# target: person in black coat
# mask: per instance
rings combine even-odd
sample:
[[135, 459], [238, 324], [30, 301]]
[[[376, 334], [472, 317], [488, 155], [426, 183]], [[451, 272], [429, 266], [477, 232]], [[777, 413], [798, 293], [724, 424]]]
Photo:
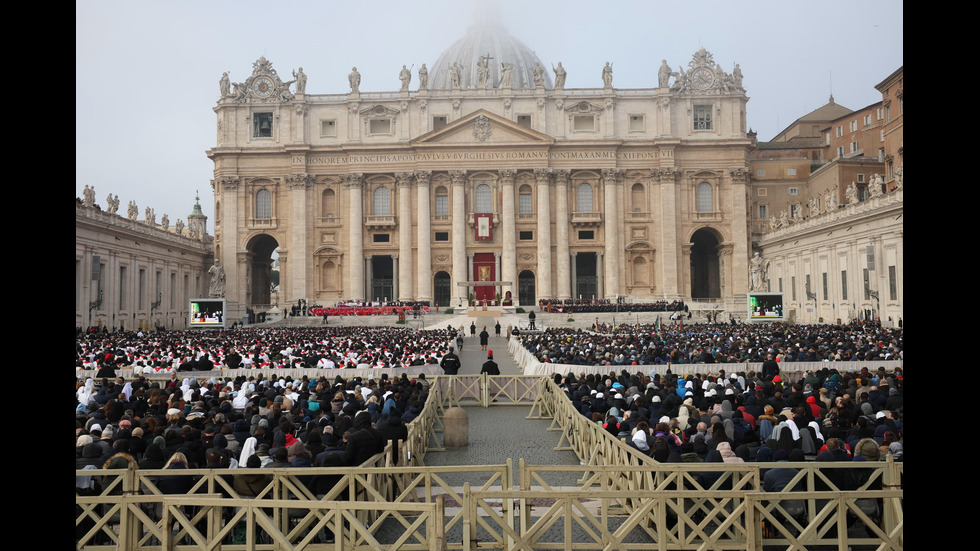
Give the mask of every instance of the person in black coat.
[[345, 450], [345, 463], [349, 466], [358, 466], [362, 464], [373, 456], [384, 451], [385, 443], [384, 436], [372, 426], [370, 413], [362, 411], [355, 416], [351, 434], [348, 440]]
[[481, 350], [487, 350], [489, 338], [489, 334], [485, 325], [479, 336], [480, 338]]
[[500, 375], [499, 368], [497, 364], [493, 359], [493, 353], [491, 349], [488, 354], [488, 359], [483, 365], [481, 370], [481, 374], [486, 373], [490, 375]]
[[440, 365], [443, 369], [446, 375], [457, 375], [461, 366], [460, 358], [454, 353], [454, 348], [449, 346], [449, 351], [442, 359]]

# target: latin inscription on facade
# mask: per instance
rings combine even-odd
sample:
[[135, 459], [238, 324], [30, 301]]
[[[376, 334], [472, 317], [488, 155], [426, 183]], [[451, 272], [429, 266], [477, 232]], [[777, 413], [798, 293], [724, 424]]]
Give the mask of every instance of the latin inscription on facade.
[[[443, 152], [365, 155], [359, 154], [316, 156], [305, 157], [306, 165], [378, 164], [435, 161], [473, 161], [530, 160], [574, 160], [578, 159], [591, 160], [597, 159], [620, 160], [633, 160], [656, 159], [659, 153], [651, 151], [627, 152], [601, 151], [570, 151], [566, 152], [528, 151], [514, 151], [510, 152]], [[292, 164], [303, 164], [304, 156], [295, 156]]]

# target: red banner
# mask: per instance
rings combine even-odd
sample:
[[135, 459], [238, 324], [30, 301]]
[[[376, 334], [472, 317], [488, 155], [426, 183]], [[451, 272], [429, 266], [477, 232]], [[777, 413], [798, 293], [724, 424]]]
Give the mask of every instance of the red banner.
[[475, 217], [475, 241], [493, 241], [493, 234], [492, 213], [478, 213], [474, 215]]

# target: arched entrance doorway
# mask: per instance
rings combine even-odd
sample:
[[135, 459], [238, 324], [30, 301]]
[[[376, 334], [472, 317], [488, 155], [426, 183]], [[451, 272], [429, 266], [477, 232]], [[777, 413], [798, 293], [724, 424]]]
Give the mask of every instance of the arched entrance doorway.
[[525, 270], [518, 275], [518, 290], [519, 304], [523, 306], [533, 306], [536, 304], [535, 291], [535, 277], [533, 271]]
[[718, 250], [719, 240], [713, 231], [704, 228], [695, 232], [690, 239], [692, 243], [690, 257], [691, 291], [691, 299], [708, 298], [721, 298], [720, 266]]
[[440, 308], [445, 308], [450, 306], [451, 294], [451, 275], [444, 271], [440, 271], [435, 274], [434, 279], [434, 304]]
[[273, 262], [279, 258], [276, 252], [279, 246], [277, 240], [268, 234], [260, 234], [251, 239], [246, 248], [248, 253], [246, 281], [248, 297], [247, 303], [253, 307], [267, 308], [273, 304], [272, 296], [274, 287], [278, 294], [280, 279], [273, 274]]

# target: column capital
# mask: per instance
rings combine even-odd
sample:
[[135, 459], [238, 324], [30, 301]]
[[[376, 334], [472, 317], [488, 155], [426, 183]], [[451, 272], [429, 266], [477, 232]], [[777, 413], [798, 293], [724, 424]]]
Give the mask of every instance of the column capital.
[[729, 170], [732, 182], [740, 184], [748, 184], [749, 181], [748, 176], [748, 168], [744, 167], [734, 167]]
[[554, 169], [553, 172], [554, 178], [556, 185], [565, 186], [568, 184], [569, 174], [570, 176], [570, 171], [566, 169]]
[[498, 172], [502, 185], [513, 185], [514, 181], [517, 171], [514, 169], [499, 169]]
[[401, 172], [396, 174], [397, 184], [398, 187], [405, 188], [410, 187], [413, 179], [415, 175], [411, 170], [407, 172]]
[[341, 179], [343, 187], [348, 188], [360, 187], [363, 183], [363, 173], [348, 173], [341, 176]]
[[537, 181], [538, 185], [546, 185], [551, 183], [551, 178], [552, 170], [549, 168], [535, 168], [533, 172]]
[[620, 179], [624, 176], [625, 171], [621, 169], [611, 168], [605, 168], [601, 170], [604, 183], [608, 185], [614, 185], [618, 184]]
[[680, 171], [672, 167], [663, 167], [652, 170], [652, 177], [660, 183], [675, 183], [680, 175]]
[[475, 254], [476, 253], [467, 253], [467, 257], [470, 259], [473, 259]]
[[461, 186], [465, 184], [466, 170], [453, 170], [448, 172], [453, 186]]
[[430, 182], [432, 171], [415, 171], [414, 174], [416, 182], [420, 186], [429, 186]]
[[305, 189], [310, 187], [313, 181], [312, 176], [306, 173], [293, 173], [285, 175], [285, 179], [287, 189]]
[[232, 191], [237, 189], [241, 182], [240, 177], [236, 176], [223, 176], [218, 179], [221, 186], [224, 190]]

